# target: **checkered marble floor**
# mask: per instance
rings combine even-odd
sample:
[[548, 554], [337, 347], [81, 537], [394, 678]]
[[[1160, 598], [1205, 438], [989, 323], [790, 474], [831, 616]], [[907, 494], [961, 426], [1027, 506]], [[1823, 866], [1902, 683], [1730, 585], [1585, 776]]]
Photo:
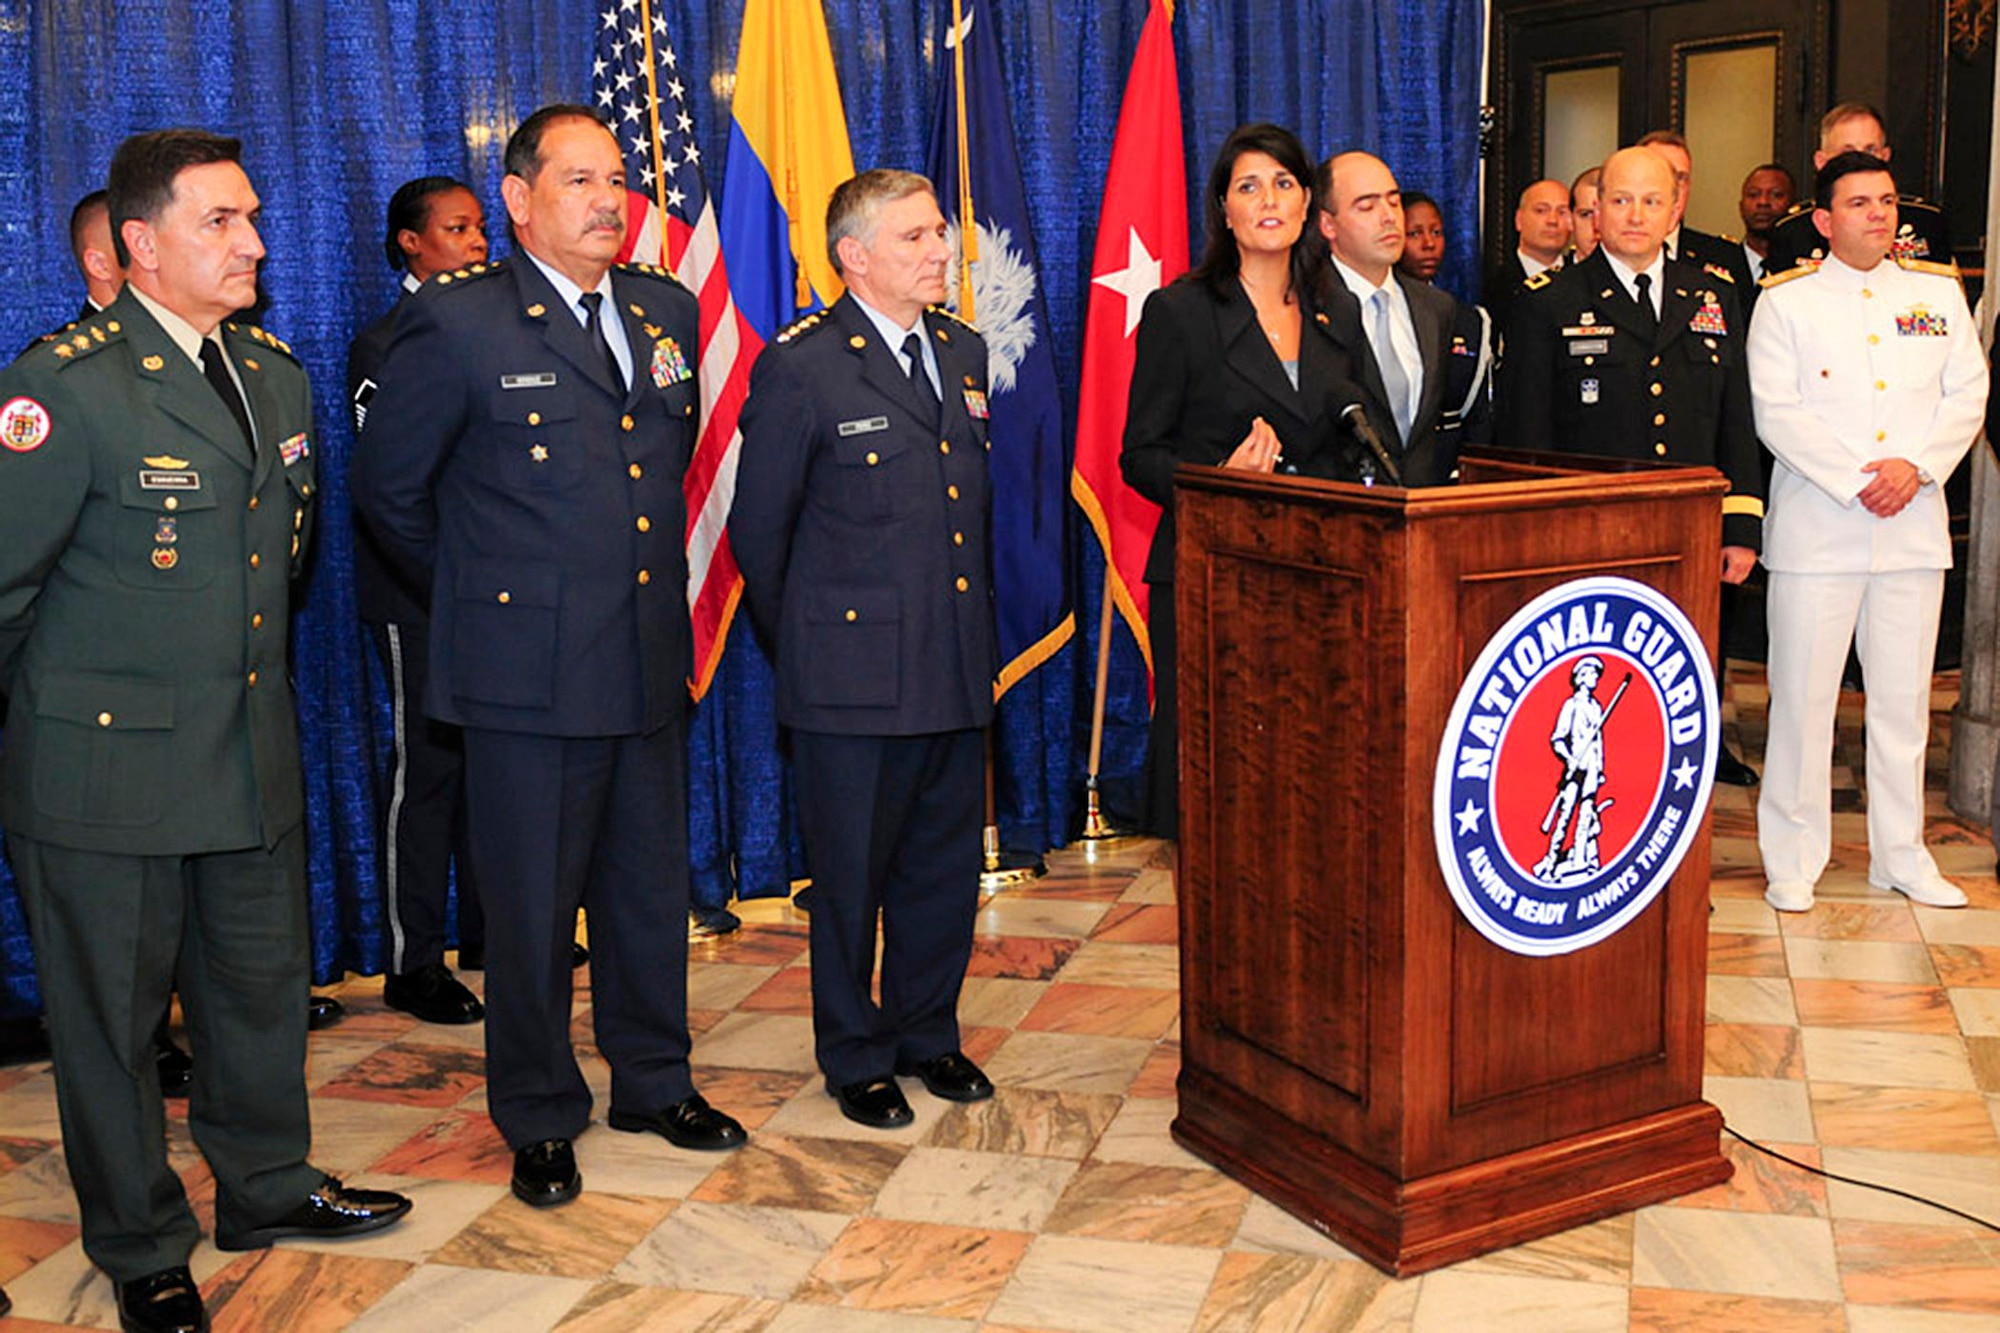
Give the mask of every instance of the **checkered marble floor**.
[[[1171, 848], [1140, 841], [1055, 856], [1047, 879], [989, 900], [962, 1005], [967, 1048], [1000, 1085], [993, 1102], [953, 1107], [910, 1086], [917, 1124], [901, 1133], [868, 1132], [841, 1119], [812, 1068], [804, 922], [786, 903], [750, 904], [740, 934], [694, 946], [691, 995], [700, 1086], [754, 1131], [745, 1151], [711, 1158], [597, 1125], [576, 1142], [586, 1191], [572, 1206], [536, 1213], [508, 1195], [509, 1156], [484, 1113], [479, 1029], [430, 1028], [382, 1007], [379, 978], [338, 986], [350, 1017], [311, 1041], [315, 1160], [353, 1182], [408, 1190], [418, 1207], [406, 1224], [371, 1238], [226, 1256], [203, 1244], [193, 1261], [220, 1330], [758, 1331], [848, 1333], [1231, 1330], [1835, 1330], [1949, 1333], [2000, 1328], [2000, 1235], [1906, 1200], [1810, 1176], [1731, 1142], [1737, 1175], [1726, 1185], [1407, 1281], [1387, 1279], [1171, 1143], [1178, 1030]], [[1973, 896], [1970, 911], [1936, 912], [1868, 888], [1859, 793], [1859, 696], [1844, 700], [1834, 861], [1813, 914], [1779, 919], [1761, 900], [1751, 791], [1718, 790], [1708, 1005], [1707, 1092], [1737, 1131], [1832, 1171], [1893, 1184], [2000, 1221], [2000, 890], [1985, 830], [1943, 810], [1944, 743], [1957, 680], [1939, 678], [1930, 834], [1943, 869]], [[0, 1070], [0, 1279], [17, 1303], [12, 1328], [117, 1327], [110, 1288], [81, 1255], [47, 1068]], [[1754, 763], [1762, 755], [1763, 680], [1735, 673], [1731, 726]], [[172, 1146], [206, 1225], [213, 1188], [177, 1117]], [[608, 1072], [585, 1051], [602, 1114]], [[579, 987], [576, 1034], [588, 1043], [588, 989]]]

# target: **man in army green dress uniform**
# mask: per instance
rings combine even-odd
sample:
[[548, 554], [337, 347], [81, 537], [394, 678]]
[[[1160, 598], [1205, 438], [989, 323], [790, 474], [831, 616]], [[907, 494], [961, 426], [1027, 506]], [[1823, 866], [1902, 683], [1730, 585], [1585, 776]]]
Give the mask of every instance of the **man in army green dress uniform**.
[[191, 129], [128, 138], [112, 160], [109, 185], [113, 233], [129, 286], [108, 308], [0, 373], [0, 678], [10, 699], [0, 783], [0, 817], [28, 912], [46, 999], [67, 1165], [78, 1197], [85, 1253], [114, 1280], [125, 1330], [201, 1330], [207, 1319], [186, 1265], [199, 1229], [166, 1153], [164, 1114], [150, 1040], [171, 987], [179, 987], [196, 1060], [188, 1127], [216, 1177], [216, 1245], [227, 1250], [263, 1247], [279, 1237], [344, 1235], [389, 1224], [410, 1208], [400, 1195], [347, 1189], [306, 1162], [310, 1133], [304, 1078], [308, 968], [302, 775], [286, 655], [289, 584], [304, 550], [315, 487], [307, 379], [283, 342], [229, 318], [255, 299], [258, 197], [238, 162], [238, 142]]

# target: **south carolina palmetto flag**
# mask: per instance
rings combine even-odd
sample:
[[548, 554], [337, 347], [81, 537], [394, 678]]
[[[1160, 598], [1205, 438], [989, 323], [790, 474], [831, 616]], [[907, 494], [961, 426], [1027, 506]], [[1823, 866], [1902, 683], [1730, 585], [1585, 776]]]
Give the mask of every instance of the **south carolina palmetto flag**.
[[741, 592], [741, 577], [729, 547], [726, 522], [733, 498], [741, 443], [738, 421], [752, 364], [764, 344], [735, 305], [686, 94], [686, 78], [654, 0], [601, 0], [592, 78], [592, 101], [617, 138], [624, 156], [629, 196], [627, 237], [618, 259], [668, 266], [699, 301], [701, 429], [684, 483], [688, 517], [689, 602], [694, 640], [694, 698], [701, 698], [713, 678]]
[[1166, 0], [1151, 0], [1122, 102], [1099, 218], [1086, 323], [1072, 492], [1104, 548], [1109, 572], [1109, 591], [1151, 667], [1147, 588], [1142, 576], [1161, 509], [1124, 484], [1118, 466], [1135, 354], [1135, 336], [1146, 297], [1185, 271], [1189, 253], [1186, 192], [1177, 79], [1171, 29], [1172, 11]]

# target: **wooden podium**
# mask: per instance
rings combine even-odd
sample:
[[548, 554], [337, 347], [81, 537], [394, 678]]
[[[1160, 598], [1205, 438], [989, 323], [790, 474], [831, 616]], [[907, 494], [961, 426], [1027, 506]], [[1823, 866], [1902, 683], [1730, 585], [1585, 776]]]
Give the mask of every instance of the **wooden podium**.
[[1653, 586], [1679, 604], [1712, 651], [1719, 603], [1720, 473], [1511, 451], [1467, 451], [1457, 487], [1405, 491], [1193, 467], [1177, 474], [1181, 817], [1182, 1066], [1174, 1137], [1187, 1148], [1388, 1272], [1406, 1276], [1720, 1182], [1732, 1171], [1720, 1150], [1721, 1113], [1701, 1099], [1710, 834], [1706, 817], [1667, 889], [1619, 934], [1573, 954], [1529, 958], [1494, 946], [1461, 916], [1444, 882], [1433, 843], [1431, 797], [1436, 756], [1460, 681], [1493, 632], [1536, 594], [1583, 575], [1620, 575]]

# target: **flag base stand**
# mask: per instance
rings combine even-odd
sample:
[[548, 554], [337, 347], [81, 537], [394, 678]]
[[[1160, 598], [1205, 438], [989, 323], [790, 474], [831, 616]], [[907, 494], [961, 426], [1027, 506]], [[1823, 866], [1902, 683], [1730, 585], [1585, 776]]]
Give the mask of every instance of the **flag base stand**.
[[983, 829], [983, 867], [979, 882], [982, 895], [992, 895], [1006, 888], [1033, 881], [1047, 873], [1042, 857], [1030, 854], [1002, 853], [997, 826], [990, 824]]

